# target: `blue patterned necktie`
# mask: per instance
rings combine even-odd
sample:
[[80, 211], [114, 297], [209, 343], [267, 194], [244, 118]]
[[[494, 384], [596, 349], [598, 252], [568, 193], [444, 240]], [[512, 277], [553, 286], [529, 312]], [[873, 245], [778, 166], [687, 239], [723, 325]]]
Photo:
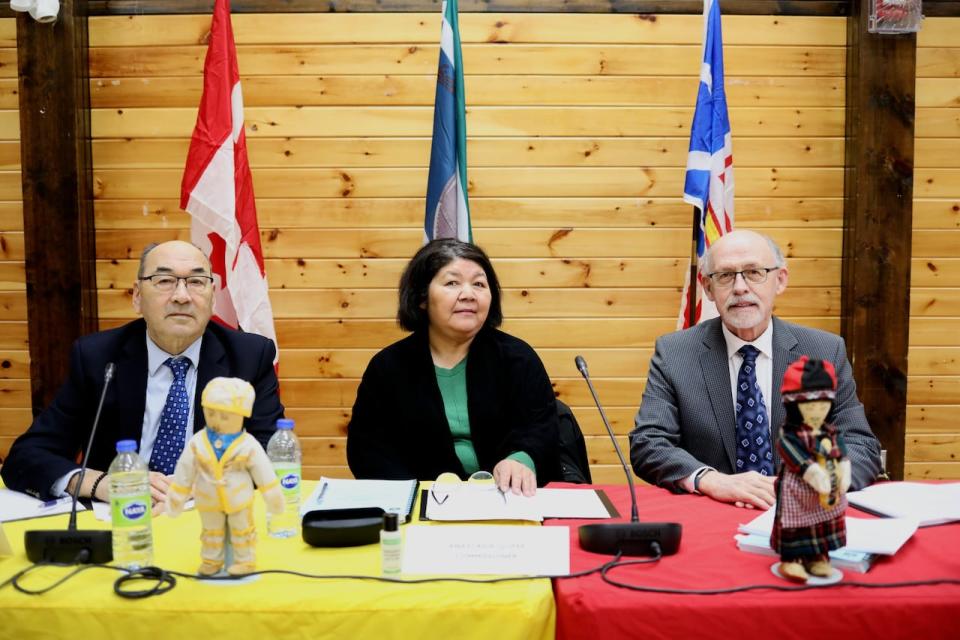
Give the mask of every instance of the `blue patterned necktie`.
[[166, 475], [172, 474], [184, 447], [190, 407], [189, 399], [186, 388], [186, 373], [191, 361], [186, 358], [169, 358], [163, 363], [173, 371], [174, 379], [169, 389], [166, 401], [161, 414], [159, 428], [149, 464], [150, 470], [160, 472]]
[[769, 435], [768, 415], [756, 376], [756, 360], [760, 350], [751, 345], [744, 345], [738, 352], [743, 356], [743, 362], [737, 378], [736, 415], [737, 458], [736, 460], [737, 472], [756, 471], [763, 475], [773, 475], [773, 458]]

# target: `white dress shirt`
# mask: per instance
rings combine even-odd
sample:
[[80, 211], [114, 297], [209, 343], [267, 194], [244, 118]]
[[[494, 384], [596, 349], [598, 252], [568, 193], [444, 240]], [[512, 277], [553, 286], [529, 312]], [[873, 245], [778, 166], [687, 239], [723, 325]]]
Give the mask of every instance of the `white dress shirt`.
[[[773, 335], [773, 324], [771, 321], [764, 332], [753, 342], [744, 341], [731, 332], [725, 325], [721, 324], [722, 331], [727, 350], [732, 404], [736, 406], [737, 388], [737, 381], [744, 358], [738, 352], [743, 345], [750, 344], [757, 348], [759, 352], [756, 363], [755, 372], [767, 413], [767, 422], [769, 431], [771, 420], [771, 408], [773, 365], [772, 341]], [[704, 467], [700, 467], [681, 482], [682, 487], [689, 492], [694, 492], [694, 478]]]
[[[158, 434], [160, 420], [169, 390], [174, 380], [173, 371], [163, 363], [169, 358], [184, 357], [190, 360], [191, 366], [186, 369], [185, 384], [190, 403], [187, 427], [184, 434], [184, 447], [192, 435], [194, 420], [194, 403], [197, 380], [197, 371], [202, 340], [202, 335], [178, 356], [167, 353], [154, 343], [150, 337], [146, 334], [146, 343], [148, 359], [146, 398], [138, 456], [148, 463]], [[67, 496], [66, 488], [70, 480], [80, 469], [69, 472], [56, 481], [51, 489], [51, 494], [57, 496]]]

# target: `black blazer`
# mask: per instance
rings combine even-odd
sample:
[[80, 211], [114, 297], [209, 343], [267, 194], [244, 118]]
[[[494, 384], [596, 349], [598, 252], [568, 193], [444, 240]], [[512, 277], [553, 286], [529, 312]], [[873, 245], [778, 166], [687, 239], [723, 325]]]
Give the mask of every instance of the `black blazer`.
[[[75, 342], [71, 352], [69, 377], [51, 404], [34, 421], [30, 428], [15, 441], [0, 471], [7, 487], [46, 499], [54, 482], [78, 466], [77, 462], [87, 444], [103, 383], [106, 363], [115, 362], [115, 375], [106, 396], [98, 430], [90, 453], [89, 467], [105, 471], [115, 455], [115, 443], [122, 439], [140, 440], [145, 407], [147, 375], [146, 323], [140, 319], [120, 327], [84, 336]], [[231, 330], [211, 322], [204, 332], [198, 364], [193, 431], [201, 429], [205, 423], [199, 401], [202, 390], [211, 379], [218, 376], [239, 377], [250, 382], [257, 393], [252, 416], [244, 421], [245, 428], [265, 446], [283, 412], [278, 393], [278, 382], [273, 366], [275, 351], [273, 342], [261, 336]]]
[[[356, 478], [433, 480], [443, 472], [452, 471], [463, 477], [465, 472], [456, 454], [430, 352], [426, 331], [418, 331], [382, 350], [371, 359], [361, 381], [348, 430], [347, 455], [350, 468]], [[476, 335], [470, 346], [466, 370], [468, 405], [472, 439], [481, 469], [491, 471], [496, 464], [513, 452], [523, 451], [530, 455], [536, 466], [538, 484], [542, 485], [558, 476], [558, 416], [551, 384], [541, 361], [532, 348], [521, 340], [499, 331], [485, 328]]]

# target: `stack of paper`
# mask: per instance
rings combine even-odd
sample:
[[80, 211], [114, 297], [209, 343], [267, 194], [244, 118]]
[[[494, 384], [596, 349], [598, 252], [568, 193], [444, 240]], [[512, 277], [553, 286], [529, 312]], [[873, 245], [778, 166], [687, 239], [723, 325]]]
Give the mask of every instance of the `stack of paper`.
[[960, 521], [960, 483], [934, 484], [910, 482], [885, 482], [870, 486], [863, 490], [847, 494], [848, 502], [855, 507], [880, 515], [894, 517], [908, 517], [917, 520], [920, 527]]
[[[894, 555], [918, 528], [917, 520], [910, 518], [866, 519], [846, 516], [845, 520], [847, 533], [847, 545], [829, 554], [838, 567], [864, 572], [869, 568], [876, 555]], [[775, 506], [749, 522], [738, 527], [739, 535], [734, 535], [739, 548], [745, 551], [775, 555], [769, 544], [769, 540], [775, 516]]]
[[[866, 573], [880, 554], [855, 551], [844, 548], [829, 552], [831, 564], [840, 569], [855, 571], [861, 573]], [[773, 557], [777, 557], [777, 553], [770, 547], [769, 536], [764, 536], [753, 534], [739, 534], [735, 536], [739, 550]]]

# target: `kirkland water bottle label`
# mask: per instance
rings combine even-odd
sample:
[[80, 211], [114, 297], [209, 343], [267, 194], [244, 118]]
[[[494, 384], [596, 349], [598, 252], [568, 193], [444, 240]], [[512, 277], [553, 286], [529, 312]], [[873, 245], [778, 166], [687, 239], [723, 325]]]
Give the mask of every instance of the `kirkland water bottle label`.
[[151, 522], [151, 508], [150, 499], [144, 496], [116, 497], [111, 501], [112, 521], [114, 527], [138, 527], [149, 526]]

